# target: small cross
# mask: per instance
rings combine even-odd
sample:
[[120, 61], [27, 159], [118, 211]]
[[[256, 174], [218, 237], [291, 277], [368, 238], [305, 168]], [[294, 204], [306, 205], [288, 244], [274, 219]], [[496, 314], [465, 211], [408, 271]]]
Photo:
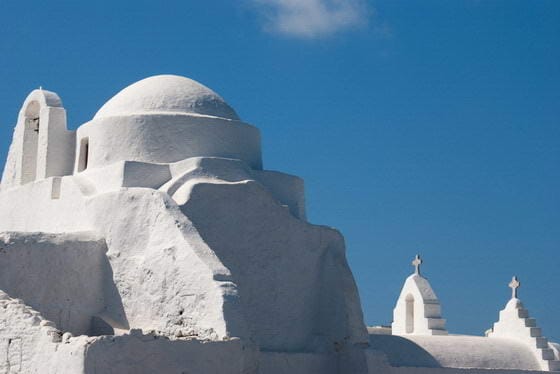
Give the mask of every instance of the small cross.
[[39, 86], [39, 90], [43, 90], [42, 86]]
[[420, 275], [420, 266], [423, 262], [419, 255], [417, 254], [412, 262], [412, 264], [415, 268], [415, 273], [416, 275]]
[[509, 286], [512, 290], [512, 298], [515, 299], [517, 298], [517, 290], [520, 286], [521, 284], [516, 276], [514, 276], [509, 284]]

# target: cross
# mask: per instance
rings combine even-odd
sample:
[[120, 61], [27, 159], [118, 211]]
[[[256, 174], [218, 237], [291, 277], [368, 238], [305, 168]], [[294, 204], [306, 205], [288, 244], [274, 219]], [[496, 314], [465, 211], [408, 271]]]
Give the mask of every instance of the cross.
[[512, 298], [515, 299], [517, 298], [517, 290], [520, 286], [521, 284], [517, 278], [516, 276], [513, 276], [512, 280], [509, 284], [509, 286], [512, 290]]
[[415, 273], [416, 275], [420, 275], [420, 266], [423, 262], [419, 255], [417, 254], [412, 262], [412, 264], [415, 268]]

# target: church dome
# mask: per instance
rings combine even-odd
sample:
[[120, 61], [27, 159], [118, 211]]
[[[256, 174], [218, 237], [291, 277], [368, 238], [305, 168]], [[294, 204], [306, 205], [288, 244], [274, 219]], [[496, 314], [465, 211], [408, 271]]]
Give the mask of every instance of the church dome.
[[94, 118], [98, 118], [138, 114], [156, 114], [167, 113], [190, 114], [217, 117], [234, 120], [240, 120], [235, 111], [216, 93], [207, 87], [189, 78], [173, 75], [158, 75], [141, 80], [125, 88], [103, 105], [96, 114]]

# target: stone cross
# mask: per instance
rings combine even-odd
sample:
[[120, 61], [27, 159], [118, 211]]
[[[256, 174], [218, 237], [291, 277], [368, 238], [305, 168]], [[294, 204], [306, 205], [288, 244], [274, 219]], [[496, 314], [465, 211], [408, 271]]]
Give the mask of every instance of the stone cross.
[[514, 276], [509, 284], [509, 286], [512, 290], [512, 298], [517, 298], [517, 290], [520, 286], [521, 284], [516, 276]]
[[415, 268], [415, 273], [416, 275], [420, 275], [420, 266], [423, 262], [419, 255], [417, 254], [412, 262], [412, 264]]

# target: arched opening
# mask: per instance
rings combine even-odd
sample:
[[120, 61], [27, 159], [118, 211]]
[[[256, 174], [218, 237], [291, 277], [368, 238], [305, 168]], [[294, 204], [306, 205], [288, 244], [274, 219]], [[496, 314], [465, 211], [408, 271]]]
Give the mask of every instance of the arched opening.
[[408, 294], [405, 299], [406, 305], [406, 316], [405, 329], [406, 333], [413, 333], [414, 331], [414, 297], [410, 294]]
[[28, 104], [24, 114], [25, 122], [24, 127], [22, 157], [21, 174], [21, 185], [36, 180], [38, 148], [38, 144], [40, 127], [40, 105], [38, 101], [33, 101]]
[[77, 171], [80, 172], [86, 170], [88, 166], [89, 158], [89, 138], [85, 138], [81, 139], [80, 144], [79, 156], [78, 163], [78, 167]]

